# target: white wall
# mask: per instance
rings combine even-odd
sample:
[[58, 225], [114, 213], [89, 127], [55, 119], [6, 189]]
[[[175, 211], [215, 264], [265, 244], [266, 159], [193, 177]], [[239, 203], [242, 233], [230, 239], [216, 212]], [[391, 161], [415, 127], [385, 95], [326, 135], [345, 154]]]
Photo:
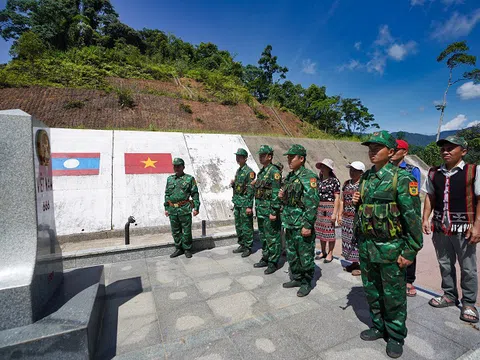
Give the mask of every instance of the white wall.
[[53, 181], [56, 227], [58, 235], [71, 234], [85, 232], [92, 232], [111, 229], [112, 166], [112, 131], [96, 130], [79, 130], [51, 128], [51, 153], [100, 153], [100, 166], [99, 175], [77, 176], [54, 176]]

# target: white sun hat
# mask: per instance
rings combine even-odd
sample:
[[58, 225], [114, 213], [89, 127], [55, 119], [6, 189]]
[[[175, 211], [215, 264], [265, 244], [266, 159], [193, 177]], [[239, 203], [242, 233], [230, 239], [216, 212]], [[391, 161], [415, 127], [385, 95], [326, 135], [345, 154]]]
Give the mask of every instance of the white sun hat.
[[357, 170], [365, 171], [365, 166], [363, 162], [359, 161], [355, 161], [350, 164], [346, 165], [347, 168], [353, 168]]
[[330, 159], [326, 158], [320, 162], [316, 163], [316, 168], [319, 169], [320, 169], [320, 165], [322, 164], [326, 166], [332, 170], [334, 170], [334, 161]]

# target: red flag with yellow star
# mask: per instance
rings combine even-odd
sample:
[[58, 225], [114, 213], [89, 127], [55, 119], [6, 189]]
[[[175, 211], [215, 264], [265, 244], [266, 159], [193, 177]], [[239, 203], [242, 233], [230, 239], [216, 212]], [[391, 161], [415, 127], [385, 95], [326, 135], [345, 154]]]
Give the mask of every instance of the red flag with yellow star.
[[166, 173], [171, 174], [173, 173], [172, 157], [170, 153], [125, 153], [125, 174], [162, 174]]

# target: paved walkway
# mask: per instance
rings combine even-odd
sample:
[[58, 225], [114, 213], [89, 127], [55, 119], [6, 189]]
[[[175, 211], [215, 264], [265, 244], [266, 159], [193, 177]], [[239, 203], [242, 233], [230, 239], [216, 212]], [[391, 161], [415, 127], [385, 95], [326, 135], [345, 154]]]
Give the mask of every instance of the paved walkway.
[[[271, 275], [265, 276], [262, 269], [254, 269], [253, 265], [261, 256], [260, 251], [245, 259], [231, 252], [235, 245], [198, 252], [190, 260], [183, 256], [173, 259], [166, 256], [105, 265], [107, 300], [97, 359], [190, 359], [194, 360], [255, 359], [336, 360], [352, 358], [356, 360], [387, 359], [384, 341], [364, 342], [359, 337], [359, 333], [370, 325], [368, 310], [359, 278], [344, 271], [338, 259], [328, 264], [317, 261], [315, 287], [309, 296], [302, 298], [296, 297], [296, 289], [284, 289], [281, 284], [288, 279], [288, 264]], [[479, 359], [480, 337], [479, 328], [460, 321], [458, 308], [435, 309], [426, 304], [430, 296], [420, 293], [417, 297], [408, 299], [408, 335], [402, 359], [461, 360]]]

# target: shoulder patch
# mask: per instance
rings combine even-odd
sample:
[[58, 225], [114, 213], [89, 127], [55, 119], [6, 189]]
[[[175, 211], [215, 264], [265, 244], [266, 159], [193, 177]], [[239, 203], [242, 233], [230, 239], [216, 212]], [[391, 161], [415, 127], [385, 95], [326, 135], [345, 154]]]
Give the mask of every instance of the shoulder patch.
[[192, 177], [192, 181], [193, 185], [197, 185], [196, 179]]
[[250, 178], [253, 179], [255, 178], [255, 174], [252, 170], [252, 172], [250, 172]]
[[409, 183], [409, 192], [411, 196], [418, 196], [418, 183], [415, 181], [413, 181]]
[[275, 173], [274, 176], [275, 181], [276, 180], [280, 180], [281, 178], [281, 177], [280, 173]]
[[317, 179], [315, 178], [310, 178], [310, 185], [312, 188], [316, 188], [317, 186]]

